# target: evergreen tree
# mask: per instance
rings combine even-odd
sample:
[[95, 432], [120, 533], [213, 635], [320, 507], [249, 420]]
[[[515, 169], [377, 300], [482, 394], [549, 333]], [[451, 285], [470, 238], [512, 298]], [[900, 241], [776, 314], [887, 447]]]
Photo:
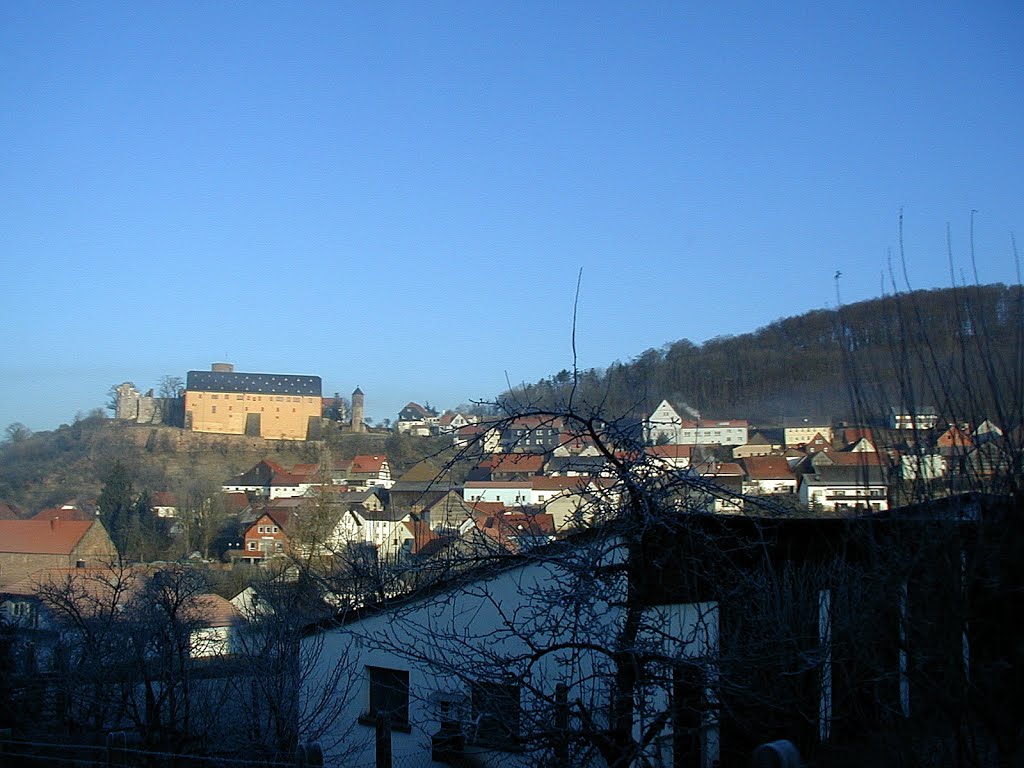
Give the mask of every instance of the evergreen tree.
[[122, 557], [126, 556], [131, 535], [134, 501], [132, 478], [126, 467], [119, 460], [114, 463], [104, 479], [104, 484], [97, 502], [100, 517], [117, 549]]

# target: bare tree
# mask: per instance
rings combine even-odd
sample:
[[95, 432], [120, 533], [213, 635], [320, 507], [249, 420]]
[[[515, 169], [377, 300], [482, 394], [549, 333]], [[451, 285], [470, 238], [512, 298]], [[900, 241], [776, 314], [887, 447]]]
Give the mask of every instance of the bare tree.
[[4, 437], [6, 442], [15, 443], [21, 442], [31, 437], [32, 431], [26, 426], [19, 422], [13, 422], [6, 427], [4, 431]]

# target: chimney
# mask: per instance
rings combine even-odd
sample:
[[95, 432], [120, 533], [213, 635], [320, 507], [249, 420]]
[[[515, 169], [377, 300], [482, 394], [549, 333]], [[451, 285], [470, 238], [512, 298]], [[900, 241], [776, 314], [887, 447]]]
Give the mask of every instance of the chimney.
[[59, 519], [58, 517], [55, 517], [50, 520], [50, 523], [51, 531], [57, 530], [56, 529]]

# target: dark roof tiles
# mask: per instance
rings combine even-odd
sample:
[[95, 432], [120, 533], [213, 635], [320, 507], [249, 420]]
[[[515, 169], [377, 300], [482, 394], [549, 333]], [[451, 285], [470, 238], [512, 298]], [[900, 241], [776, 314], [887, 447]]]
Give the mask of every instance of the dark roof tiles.
[[232, 372], [202, 371], [188, 371], [186, 389], [189, 391], [272, 394], [279, 395], [299, 395], [320, 397], [322, 393], [321, 379], [317, 376]]

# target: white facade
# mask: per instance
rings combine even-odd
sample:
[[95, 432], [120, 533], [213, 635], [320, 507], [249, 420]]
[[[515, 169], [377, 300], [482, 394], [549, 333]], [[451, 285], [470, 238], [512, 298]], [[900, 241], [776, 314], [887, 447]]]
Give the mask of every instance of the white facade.
[[464, 485], [463, 497], [466, 502], [496, 502], [501, 503], [508, 507], [524, 506], [532, 503], [533, 497], [532, 483], [524, 481], [510, 481], [506, 482], [488, 481], [467, 481]]
[[888, 510], [888, 489], [885, 483], [877, 483], [821, 482], [810, 480], [805, 477], [799, 488], [799, 499], [810, 509], [819, 508], [826, 511], [837, 511], [859, 509], [877, 511]]
[[938, 454], [925, 454], [921, 455], [905, 454], [900, 457], [900, 471], [902, 479], [908, 481], [927, 480], [934, 480], [942, 477], [946, 470], [946, 462], [944, 457]]
[[[568, 698], [600, 718], [606, 714], [611, 670], [607, 655], [582, 647], [589, 643], [611, 649], [621, 625], [618, 592], [596, 595], [585, 616], [545, 622], [552, 606], [568, 601], [576, 578], [550, 559], [512, 568], [490, 578], [467, 583], [329, 630], [304, 642], [323, 642], [318, 673], [307, 684], [311, 689], [346, 665], [344, 674], [358, 675], [361, 682], [333, 728], [340, 734], [358, 724], [346, 743], [346, 765], [373, 764], [375, 695], [380, 702], [381, 679], [389, 682], [398, 714], [391, 739], [395, 764], [408, 768], [432, 768], [431, 741], [445, 719], [466, 737], [467, 751], [487, 766], [524, 766], [535, 756], [530, 736], [551, 726], [551, 699], [558, 683], [568, 686]], [[716, 603], [690, 603], [647, 608], [640, 637], [660, 645], [666, 656], [701, 667], [710, 686], [716, 677], [718, 609]], [[715, 691], [709, 687], [703, 693], [710, 706], [701, 724], [701, 766], [711, 768], [719, 754]], [[636, 707], [636, 733], [666, 711], [669, 692], [653, 683]], [[473, 695], [483, 687], [509, 691], [499, 717], [505, 743], [496, 744], [491, 703]], [[652, 765], [672, 764], [670, 723], [664, 722], [660, 738], [652, 741], [646, 753]], [[326, 735], [325, 745], [339, 740]], [[550, 649], [534, 654], [531, 648]]]
[[797, 481], [795, 477], [787, 478], [774, 478], [744, 479], [742, 488], [745, 495], [795, 494], [797, 491]]
[[349, 544], [368, 544], [374, 546], [380, 555], [389, 558], [395, 558], [403, 550], [406, 541], [413, 538], [413, 534], [405, 524], [411, 520], [411, 515], [407, 514], [395, 520], [385, 519], [372, 514], [365, 515], [351, 509], [343, 514], [327, 542], [329, 548], [338, 550]]
[[663, 400], [650, 416], [644, 421], [644, 437], [648, 444], [665, 443], [679, 445], [744, 445], [748, 442], [749, 426], [746, 420], [684, 420], [667, 400]]

